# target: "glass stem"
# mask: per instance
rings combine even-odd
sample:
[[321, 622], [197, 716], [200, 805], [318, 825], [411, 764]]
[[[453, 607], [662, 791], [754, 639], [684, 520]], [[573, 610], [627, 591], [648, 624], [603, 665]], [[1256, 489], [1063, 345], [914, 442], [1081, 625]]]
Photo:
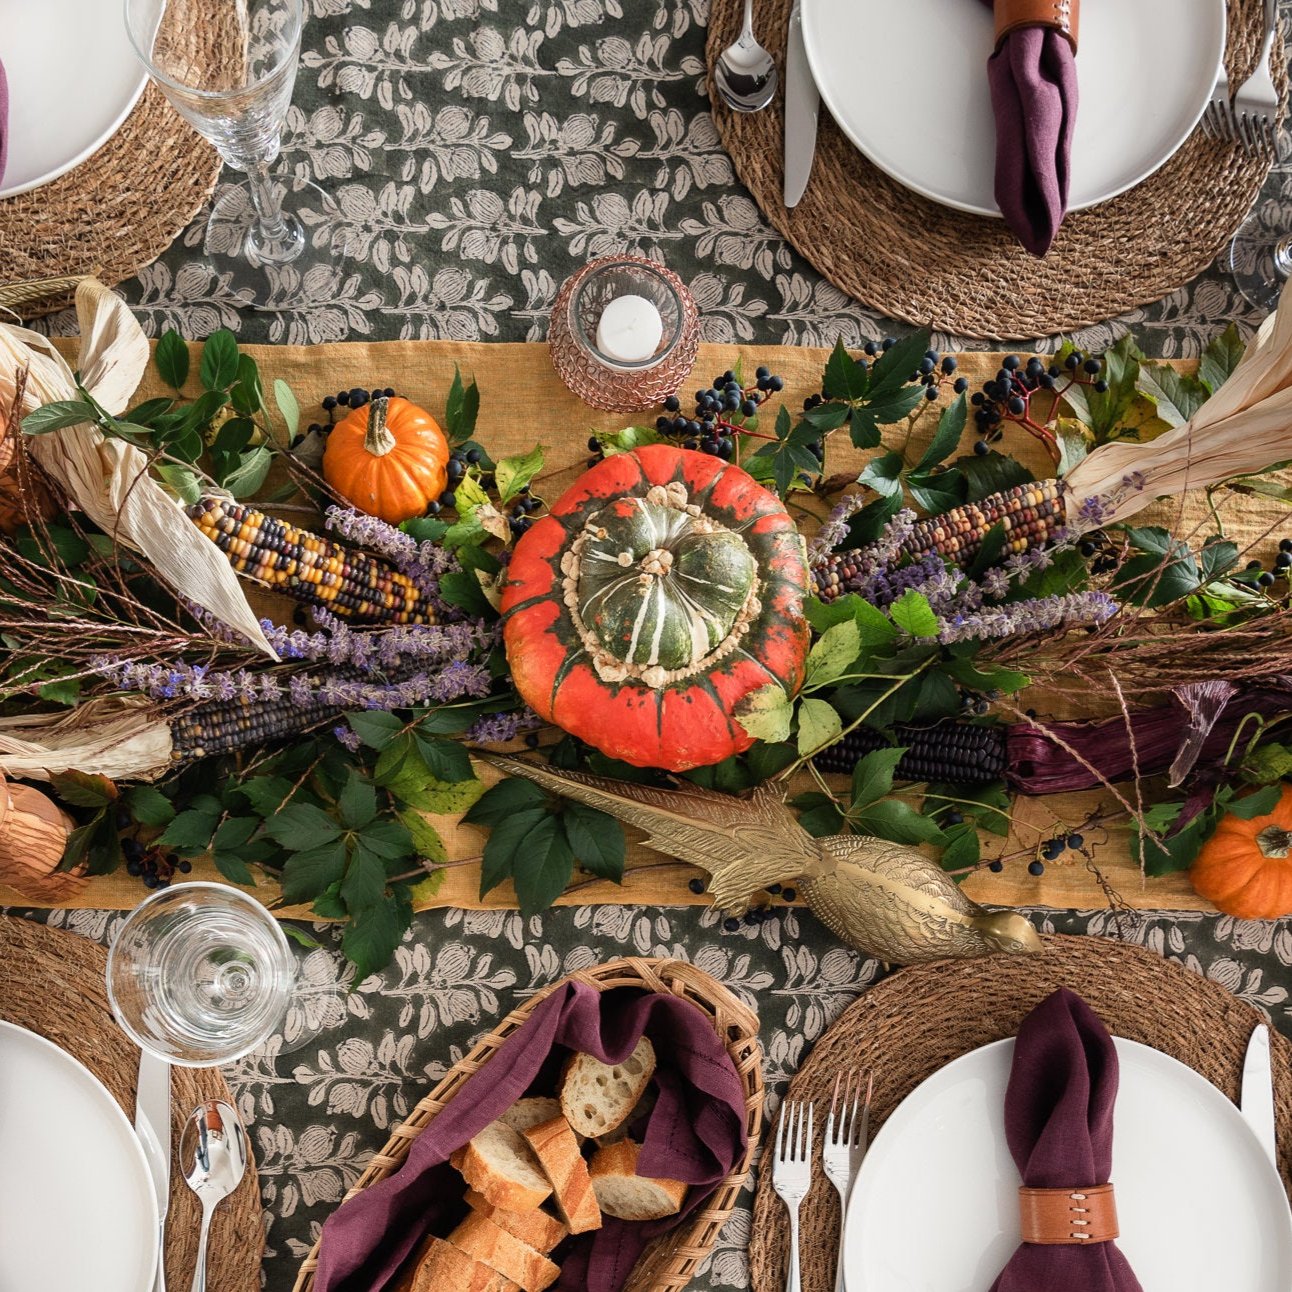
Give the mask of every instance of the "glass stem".
[[1292, 276], [1292, 236], [1285, 236], [1279, 240], [1274, 249], [1273, 258], [1274, 271], [1280, 282], [1287, 282]]
[[274, 193], [267, 164], [262, 163], [248, 170], [248, 183], [258, 222], [260, 239], [267, 245], [280, 245], [290, 239], [291, 231], [284, 217], [281, 205]]

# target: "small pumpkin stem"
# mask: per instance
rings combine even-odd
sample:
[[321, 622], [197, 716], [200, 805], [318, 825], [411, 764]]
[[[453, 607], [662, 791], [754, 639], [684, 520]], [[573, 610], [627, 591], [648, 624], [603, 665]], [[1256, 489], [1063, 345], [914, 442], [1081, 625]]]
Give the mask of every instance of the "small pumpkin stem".
[[1292, 851], [1292, 832], [1275, 825], [1270, 825], [1259, 832], [1255, 839], [1262, 855], [1266, 858], [1287, 858]]
[[369, 408], [367, 429], [365, 434], [364, 447], [369, 454], [378, 457], [384, 456], [396, 447], [396, 438], [387, 425], [388, 399], [384, 395], [372, 399]]

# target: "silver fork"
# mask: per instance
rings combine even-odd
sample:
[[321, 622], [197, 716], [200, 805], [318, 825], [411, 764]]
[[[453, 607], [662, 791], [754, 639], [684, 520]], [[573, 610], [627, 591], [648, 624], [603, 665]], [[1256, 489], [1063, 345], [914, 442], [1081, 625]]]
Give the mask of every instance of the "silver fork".
[[1213, 139], [1224, 140], [1233, 140], [1237, 138], [1229, 83], [1226, 69], [1222, 61], [1210, 99], [1204, 111], [1202, 121], [1207, 134]]
[[1249, 152], [1274, 150], [1276, 138], [1276, 119], [1279, 103], [1279, 96], [1273, 80], [1271, 65], [1273, 43], [1279, 27], [1277, 0], [1265, 0], [1265, 35], [1255, 72], [1238, 90], [1233, 103], [1233, 115], [1237, 138]]
[[863, 1098], [861, 1074], [854, 1070], [837, 1076], [822, 1149], [822, 1158], [825, 1174], [839, 1193], [840, 1205], [839, 1251], [837, 1260], [835, 1292], [844, 1292], [844, 1237], [848, 1199], [853, 1182], [865, 1156], [868, 1139], [868, 1122], [873, 1090], [873, 1074], [867, 1078]]
[[811, 1184], [811, 1170], [814, 1106], [800, 1101], [787, 1101], [783, 1106], [778, 1127], [772, 1181], [774, 1190], [786, 1205], [790, 1219], [790, 1250], [786, 1292], [801, 1292], [799, 1245], [799, 1207]]

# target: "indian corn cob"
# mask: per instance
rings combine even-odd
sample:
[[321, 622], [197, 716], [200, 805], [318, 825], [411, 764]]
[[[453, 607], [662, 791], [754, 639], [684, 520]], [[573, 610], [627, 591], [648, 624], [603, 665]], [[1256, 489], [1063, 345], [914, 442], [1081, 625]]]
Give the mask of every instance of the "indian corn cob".
[[294, 735], [338, 717], [342, 711], [332, 704], [319, 700], [300, 705], [286, 695], [263, 699], [233, 699], [208, 702], [178, 715], [171, 721], [172, 759], [178, 762], [227, 753]]
[[427, 596], [408, 577], [381, 560], [317, 534], [289, 525], [249, 506], [207, 495], [187, 510], [203, 533], [225, 552], [235, 570], [309, 604], [321, 605], [336, 615], [364, 620], [399, 623], [435, 623], [435, 612]]
[[867, 754], [896, 745], [906, 749], [894, 772], [897, 779], [915, 782], [950, 782], [960, 784], [986, 784], [1003, 778], [1007, 768], [1007, 737], [1005, 727], [948, 720], [928, 726], [896, 726], [891, 741], [883, 733], [864, 727], [856, 728], [815, 757], [814, 762], [820, 771], [850, 774], [858, 761]]
[[[900, 550], [903, 556], [916, 560], [935, 552], [960, 567], [969, 564], [978, 553], [987, 534], [999, 523], [1006, 532], [1001, 558], [1049, 543], [1065, 525], [1065, 507], [1059, 481], [1027, 482], [974, 503], [968, 503], [937, 516], [918, 521]], [[812, 570], [815, 594], [825, 602], [856, 589], [859, 550], [834, 552]]]

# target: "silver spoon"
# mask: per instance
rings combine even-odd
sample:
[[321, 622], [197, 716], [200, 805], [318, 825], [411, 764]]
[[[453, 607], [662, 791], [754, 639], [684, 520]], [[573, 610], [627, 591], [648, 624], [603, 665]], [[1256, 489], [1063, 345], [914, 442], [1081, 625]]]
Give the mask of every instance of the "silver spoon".
[[206, 1292], [206, 1259], [210, 1222], [215, 1208], [237, 1188], [243, 1177], [247, 1163], [246, 1135], [236, 1112], [226, 1101], [209, 1101], [196, 1108], [185, 1124], [180, 1143], [180, 1160], [186, 1182], [198, 1197], [202, 1210], [199, 1245], [192, 1292]]
[[744, 24], [738, 39], [721, 53], [714, 68], [714, 83], [721, 97], [728, 107], [737, 112], [756, 112], [768, 106], [774, 97], [778, 82], [778, 72], [772, 55], [758, 43], [753, 33], [753, 0], [745, 0]]

